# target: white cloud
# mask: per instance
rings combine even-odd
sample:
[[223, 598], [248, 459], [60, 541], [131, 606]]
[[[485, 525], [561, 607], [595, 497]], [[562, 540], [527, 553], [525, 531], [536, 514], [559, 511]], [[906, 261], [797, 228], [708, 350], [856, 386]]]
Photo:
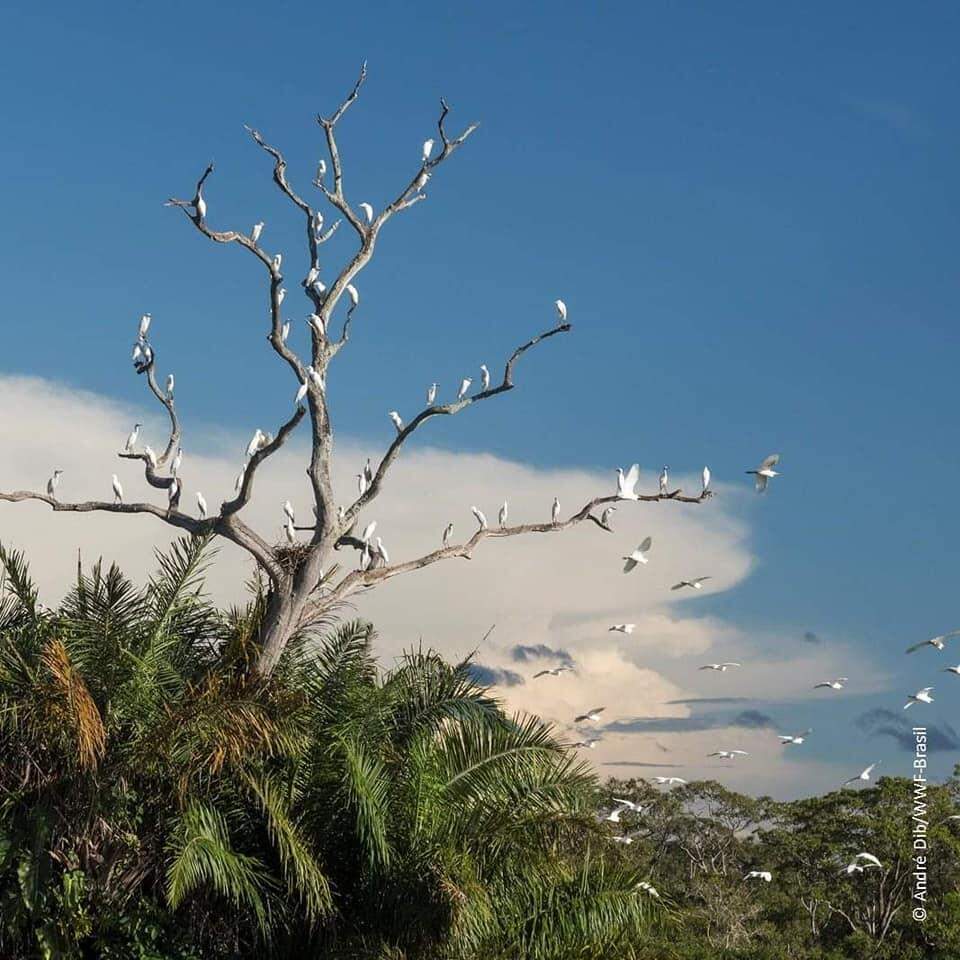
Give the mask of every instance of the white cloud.
[[[811, 681], [844, 672], [836, 648], [804, 647], [785, 660], [733, 625], [695, 612], [699, 597], [729, 589], [747, 578], [753, 564], [745, 526], [723, 508], [738, 492], [720, 487], [721, 495], [700, 506], [676, 503], [619, 505], [611, 535], [588, 523], [559, 535], [539, 535], [482, 543], [471, 560], [452, 560], [392, 581], [354, 600], [358, 613], [377, 622], [386, 659], [421, 641], [453, 658], [472, 652], [493, 623], [496, 628], [476, 659], [530, 676], [541, 664], [519, 664], [510, 657], [513, 646], [543, 644], [570, 652], [578, 674], [529, 682], [501, 691], [511, 707], [538, 712], [569, 729], [572, 717], [588, 707], [607, 706], [606, 716], [689, 717], [690, 706], [666, 701], [701, 696], [749, 696], [761, 684], [768, 699], [796, 692], [796, 676]], [[511, 521], [547, 520], [554, 495], [569, 512], [615, 483], [611, 472], [536, 469], [488, 455], [451, 453], [414, 446], [396, 463], [384, 492], [365, 518], [375, 520], [394, 561], [434, 549], [448, 520], [456, 523], [455, 535], [466, 536], [475, 528], [469, 505], [476, 503], [493, 519], [503, 499], [509, 499]], [[30, 378], [0, 377], [0, 409], [17, 412], [3, 419], [1, 489], [41, 489], [54, 466], [65, 470], [60, 493], [64, 500], [109, 499], [111, 472], [120, 474], [129, 500], [150, 497], [161, 504], [164, 494], [148, 489], [136, 464], [115, 457], [134, 420], [144, 420], [143, 441], [163, 446], [163, 418], [58, 384]], [[43, 504], [0, 504], [0, 540], [26, 550], [43, 596], [53, 603], [73, 581], [78, 546], [88, 562], [101, 555], [140, 581], [153, 568], [153, 551], [177, 535], [154, 517], [54, 514]], [[267, 462], [258, 474], [255, 498], [244, 516], [255, 528], [280, 541], [283, 500], [290, 496], [302, 517], [310, 517], [302, 435]], [[708, 774], [700, 759], [721, 740], [771, 738], [769, 730], [608, 737], [589, 755], [606, 774], [605, 762], [668, 757], [670, 763], [695, 763], [697, 774]], [[188, 431], [185, 438], [184, 509], [195, 510], [194, 491], [201, 489], [212, 509], [230, 494], [248, 436], [197, 435]], [[210, 575], [210, 590], [221, 601], [239, 600], [251, 561], [226, 543]], [[374, 450], [340, 439], [335, 486], [346, 502], [355, 491], [355, 473]], [[703, 658], [759, 660], [749, 673], [707, 676], [695, 670]], [[649, 565], [624, 575], [620, 558], [649, 534], [654, 538]], [[701, 596], [682, 598], [668, 589], [678, 579], [711, 574]], [[608, 633], [610, 624], [627, 621], [638, 624], [632, 636]], [[740, 766], [734, 776], [761, 785], [765, 776]], [[784, 762], [776, 751], [762, 755], [783, 776]], [[696, 490], [697, 479], [678, 476], [675, 480]], [[337, 556], [347, 566], [357, 559], [349, 550]], [[656, 475], [644, 473], [641, 484], [653, 489]], [[655, 739], [670, 748], [669, 756], [654, 745]]]

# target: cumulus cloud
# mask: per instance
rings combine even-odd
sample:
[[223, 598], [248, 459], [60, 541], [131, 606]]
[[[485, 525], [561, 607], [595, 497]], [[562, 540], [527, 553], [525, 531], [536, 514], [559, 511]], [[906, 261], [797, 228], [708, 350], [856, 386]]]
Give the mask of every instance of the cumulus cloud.
[[467, 669], [471, 677], [477, 682], [486, 686], [500, 686], [511, 687], [521, 685], [525, 682], [524, 677], [513, 671], [506, 669], [499, 669], [474, 662], [469, 664]]
[[[380, 654], [386, 661], [421, 642], [455, 659], [477, 652], [479, 675], [498, 690], [510, 708], [535, 712], [554, 722], [562, 734], [580, 739], [571, 718], [591, 707], [606, 705], [610, 722], [634, 716], [665, 725], [661, 743], [647, 742], [641, 733], [609, 732], [588, 758], [596, 764], [653, 762], [664, 749], [693, 776], [709, 771], [703, 759], [723, 739], [749, 741], [766, 759], [764, 772], [741, 769], [729, 774], [740, 786], [792, 783], [765, 723], [752, 728], [734, 713], [704, 730], [702, 716], [689, 720], [699, 702], [737, 702], [763, 690], [765, 703], [793, 696], [808, 683], [843, 672], [844, 645], [832, 642], [829, 654], [815, 645], [789, 643], [797, 629], [761, 634], [697, 611], [706, 597], [741, 583], [754, 565], [745, 524], [728, 510], [742, 493], [718, 484], [718, 496], [701, 506], [621, 504], [609, 534], [588, 523], [559, 535], [534, 535], [482, 543], [471, 560], [451, 560], [390, 581], [375, 590], [352, 598], [353, 612], [378, 624]], [[548, 519], [554, 495], [569, 512], [614, 484], [609, 471], [541, 469], [485, 454], [447, 452], [411, 444], [364, 520], [375, 520], [394, 561], [434, 550], [448, 521], [455, 524], [454, 537], [468, 537], [476, 526], [468, 508], [475, 503], [493, 517], [501, 500], [509, 498], [512, 520]], [[65, 470], [59, 494], [66, 500], [110, 499], [110, 474], [119, 473], [129, 500], [148, 498], [163, 504], [163, 492], [147, 488], [138, 464], [115, 457], [134, 420], [143, 422], [142, 442], [163, 446], [165, 423], [156, 413], [37, 378], [0, 376], [0, 408], [19, 413], [4, 418], [0, 489], [42, 489], [53, 467]], [[44, 601], [54, 603], [73, 581], [78, 547], [87, 563], [101, 556], [140, 581], [154, 568], [153, 553], [177, 534], [153, 517], [52, 513], [44, 504], [0, 504], [0, 540], [27, 550]], [[183, 508], [195, 509], [195, 492], [201, 489], [212, 510], [231, 495], [246, 443], [256, 423], [238, 433], [200, 429], [186, 422]], [[309, 490], [303, 468], [305, 433], [301, 432], [258, 471], [254, 500], [243, 517], [271, 541], [282, 542], [282, 502], [289, 497], [300, 515], [310, 517]], [[209, 574], [208, 589], [218, 601], [237, 602], [252, 565], [247, 555], [224, 543]], [[334, 490], [344, 503], [351, 501], [359, 465], [384, 449], [386, 434], [375, 444], [338, 437]], [[750, 674], [706, 677], [695, 669], [702, 657], [750, 661]], [[668, 587], [689, 575], [694, 544], [697, 570], [713, 575], [697, 598], [679, 599]], [[619, 559], [649, 534], [654, 539], [649, 565], [625, 576]], [[572, 663], [571, 674], [531, 679], [540, 667]], [[608, 632], [610, 624], [635, 622], [632, 636]], [[862, 689], [880, 681], [865, 668], [858, 679]], [[678, 484], [697, 490], [698, 477], [677, 475]], [[357, 558], [344, 550], [335, 558], [347, 567]], [[652, 488], [656, 478], [645, 473], [641, 482]], [[635, 756], [649, 747], [652, 757]]]
[[627, 718], [615, 721], [605, 727], [605, 731], [620, 733], [682, 732], [712, 730], [726, 728], [768, 729], [777, 726], [773, 718], [759, 711], [748, 710], [732, 715], [725, 713], [707, 713], [681, 717], [639, 717]]

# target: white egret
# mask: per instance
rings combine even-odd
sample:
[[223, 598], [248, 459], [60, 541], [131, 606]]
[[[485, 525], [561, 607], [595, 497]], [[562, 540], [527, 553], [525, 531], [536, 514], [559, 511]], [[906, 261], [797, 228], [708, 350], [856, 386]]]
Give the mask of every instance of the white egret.
[[635, 842], [633, 837], [629, 835], [616, 835], [609, 838], [613, 843], [619, 843], [629, 845]]
[[251, 241], [255, 245], [257, 244], [264, 228], [264, 222], [260, 221], [253, 226], [250, 236]]
[[480, 364], [481, 378], [481, 390], [484, 392], [488, 390], [490, 386], [491, 378], [490, 372], [485, 364]]
[[617, 498], [625, 500], [638, 500], [638, 494], [635, 489], [639, 479], [640, 469], [639, 464], [634, 463], [625, 475], [622, 468], [617, 467]]
[[286, 288], [280, 288], [277, 292], [277, 301], [278, 307], [281, 305], [286, 295]]
[[397, 411], [390, 411], [388, 415], [393, 423], [398, 432], [402, 431], [404, 427], [404, 424], [402, 419]]
[[833, 680], [825, 681], [820, 682], [814, 685], [813, 689], [826, 688], [837, 690], [843, 689], [844, 685], [848, 679], [847, 677], [840, 677]]
[[637, 889], [644, 890], [648, 895], [659, 899], [660, 895], [656, 888], [646, 881], [641, 881], [637, 883]]
[[367, 202], [363, 202], [358, 205], [363, 212], [368, 224], [373, 222], [374, 213], [372, 205]]
[[612, 514], [616, 511], [616, 507], [612, 506], [608, 506], [601, 512], [600, 522], [601, 526], [609, 529], [609, 525]]
[[48, 480], [46, 488], [48, 497], [55, 498], [56, 494], [56, 490], [59, 485], [63, 471], [59, 469], [55, 469]]
[[697, 590], [701, 590], [704, 582], [713, 578], [710, 576], [703, 576], [690, 580], [683, 580], [672, 586], [671, 590], [675, 591], [685, 588], [691, 588]]
[[291, 321], [287, 321], [282, 324], [281, 331], [281, 342], [285, 344], [288, 339], [291, 327]]
[[140, 342], [136, 342], [133, 348], [131, 358], [135, 366], [138, 366], [145, 361], [145, 356], [142, 348]]
[[659, 492], [662, 497], [668, 494], [668, 484], [669, 478], [668, 471], [668, 467], [664, 466], [659, 477]]
[[683, 785], [687, 783], [686, 779], [674, 776], [655, 776], [653, 778], [654, 782], [660, 785], [672, 785], [676, 784]]
[[156, 469], [158, 461], [156, 454], [149, 445], [145, 445], [143, 449], [143, 453], [151, 468]]
[[371, 459], [368, 457], [363, 468], [363, 473], [368, 485], [373, 482], [374, 474], [371, 462]]
[[927, 646], [931, 646], [939, 651], [943, 651], [948, 640], [960, 635], [960, 630], [955, 630], [915, 644], [908, 648], [905, 652], [910, 653], [914, 652]]
[[304, 287], [308, 288], [312, 286], [318, 278], [320, 272], [318, 267], [314, 265], [309, 270], [303, 283]]
[[702, 494], [707, 494], [710, 490], [711, 472], [708, 466], [704, 466], [702, 474]]
[[551, 521], [554, 525], [558, 523], [560, 512], [560, 504], [559, 499], [555, 497], [552, 504], [551, 511]]
[[248, 459], [255, 455], [263, 443], [264, 435], [261, 429], [257, 428], [252, 438], [246, 447], [245, 454]]
[[721, 759], [728, 759], [732, 760], [739, 756], [747, 757], [750, 754], [744, 750], [718, 750], [706, 755], [709, 757], [717, 757]]
[[743, 879], [756, 879], [764, 881], [768, 883], [772, 881], [772, 875], [770, 871], [752, 870], [745, 875]]
[[758, 493], [764, 492], [767, 487], [768, 480], [780, 475], [779, 472], [772, 468], [780, 462], [780, 454], [772, 454], [764, 459], [760, 464], [757, 469], [744, 471], [746, 474], [755, 476], [755, 488]]
[[112, 474], [112, 487], [114, 495], [114, 503], [119, 504], [123, 502], [123, 491], [122, 486], [116, 474]]
[[505, 527], [508, 517], [508, 502], [504, 501], [499, 511], [498, 518], [499, 525], [501, 528]]
[[624, 623], [620, 624], [616, 624], [608, 628], [608, 632], [618, 632], [629, 635], [633, 633], [635, 629], [635, 624], [631, 623]]
[[429, 138], [423, 142], [422, 149], [422, 160], [425, 164], [429, 159], [432, 153], [434, 145], [434, 139]]
[[293, 523], [288, 519], [284, 526], [284, 529], [288, 543], [292, 544], [296, 543], [296, 532]]
[[142, 341], [146, 339], [152, 319], [151, 313], [145, 313], [140, 318], [138, 330], [138, 339]]
[[486, 530], [488, 526], [486, 516], [477, 506], [471, 506], [471, 511], [478, 522], [481, 530]]
[[171, 511], [178, 508], [181, 494], [181, 484], [178, 478], [174, 478], [168, 489], [168, 496], [169, 508]]
[[721, 672], [726, 672], [727, 669], [733, 667], [739, 667], [743, 665], [738, 662], [723, 662], [721, 663], [711, 663], [703, 665], [698, 668], [700, 670], [711, 670]]
[[324, 218], [322, 212], [318, 211], [315, 211], [312, 225], [314, 233], [318, 240], [320, 239], [323, 230]]
[[359, 294], [356, 288], [353, 284], [346, 284], [346, 290], [351, 301], [352, 308], [356, 308], [359, 303]]
[[791, 745], [799, 745], [805, 742], [806, 736], [813, 732], [811, 727], [797, 735], [777, 735], [782, 745], [786, 746]]
[[358, 485], [358, 492], [360, 496], [364, 495], [368, 487], [368, 481], [365, 472], [362, 472], [357, 475]]
[[960, 676], [960, 665], [955, 666], [949, 666], [944, 668], [942, 672], [950, 672]]
[[137, 441], [142, 424], [136, 423], [133, 429], [127, 438], [124, 447], [124, 452], [128, 453], [133, 451]]
[[533, 679], [545, 676], [557, 677], [566, 672], [572, 671], [572, 666], [565, 664], [552, 668], [544, 669], [534, 674]]
[[319, 389], [323, 390], [324, 386], [323, 376], [311, 365], [308, 365], [307, 372], [310, 379]]
[[558, 298], [555, 302], [555, 307], [557, 311], [559, 319], [561, 323], [565, 322], [567, 318], [567, 307], [564, 301]]
[[361, 535], [361, 539], [362, 543], [367, 544], [370, 540], [377, 527], [377, 521], [372, 521], [366, 525]]
[[592, 738], [588, 738], [584, 740], [576, 741], [570, 745], [574, 748], [595, 749], [597, 743], [601, 742], [601, 737], [594, 737]]
[[847, 784], [859, 781], [863, 781], [865, 782], [870, 780], [872, 772], [880, 762], [879, 760], [875, 763], [870, 765], [859, 774], [844, 781], [842, 786], [846, 786]]
[[648, 536], [630, 555], [622, 557], [625, 562], [623, 572], [627, 573], [633, 570], [639, 564], [648, 564], [648, 559], [647, 555], [652, 546], [652, 537]]
[[472, 383], [472, 378], [463, 378], [460, 385], [457, 396], [457, 401], [460, 401], [467, 393]]
[[454, 528], [454, 524], [451, 521], [445, 528], [443, 532], [442, 539], [442, 544], [444, 547], [447, 546], [450, 537]]
[[200, 518], [205, 519], [207, 515], [207, 503], [201, 491], [196, 491], [196, 497]]
[[296, 393], [294, 403], [295, 407], [299, 406], [305, 397], [308, 390], [308, 385], [306, 381], [303, 381], [300, 385]]
[[591, 708], [586, 713], [579, 715], [574, 718], [575, 723], [583, 722], [587, 721], [592, 722], [596, 722], [600, 720], [600, 715], [605, 711], [605, 707]]
[[167, 375], [166, 382], [166, 392], [168, 399], [173, 397], [174, 389], [175, 379], [173, 373]]
[[317, 174], [316, 178], [318, 181], [322, 181], [325, 175], [327, 168], [326, 163], [324, 159], [319, 159], [317, 167]]
[[428, 406], [432, 406], [436, 399], [438, 387], [438, 384], [434, 382], [430, 386], [427, 391], [426, 400]]
[[857, 854], [852, 861], [844, 866], [840, 872], [849, 876], [855, 873], [862, 873], [867, 869], [871, 867], [883, 868], [878, 858], [869, 853], [862, 852]]
[[389, 555], [382, 541], [381, 537], [377, 536], [375, 544], [376, 542], [375, 554], [379, 561], [384, 565], [389, 564]]
[[926, 687], [919, 690], [914, 694], [909, 696], [906, 704], [903, 709], [907, 709], [916, 703], [921, 703], [930, 704], [934, 702], [934, 698], [930, 695], [933, 687]]
[[291, 523], [295, 523], [295, 511], [289, 499], [288, 499], [283, 502], [282, 508], [285, 515]]
[[183, 454], [182, 447], [178, 447], [175, 455], [170, 465], [170, 474], [175, 477], [177, 477], [183, 461]]
[[281, 267], [282, 263], [282, 253], [278, 253], [273, 257], [272, 264], [274, 271], [279, 271]]

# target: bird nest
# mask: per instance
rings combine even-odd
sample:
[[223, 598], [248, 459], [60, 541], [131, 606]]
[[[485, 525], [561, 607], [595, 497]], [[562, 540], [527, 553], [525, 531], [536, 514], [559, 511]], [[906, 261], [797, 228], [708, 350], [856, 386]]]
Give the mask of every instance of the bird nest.
[[305, 543], [289, 544], [284, 543], [275, 546], [273, 551], [276, 560], [287, 574], [291, 574], [297, 571], [309, 554], [310, 545]]

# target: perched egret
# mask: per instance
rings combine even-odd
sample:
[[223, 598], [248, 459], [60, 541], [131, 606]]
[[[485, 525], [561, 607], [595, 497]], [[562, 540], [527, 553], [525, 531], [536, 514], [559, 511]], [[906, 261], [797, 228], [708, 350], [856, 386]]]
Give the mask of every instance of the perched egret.
[[138, 339], [142, 341], [146, 339], [152, 319], [151, 313], [145, 313], [140, 318], [138, 330]]
[[799, 745], [804, 743], [807, 735], [813, 732], [811, 727], [797, 735], [779, 735], [777, 736], [783, 746], [791, 745]]
[[59, 469], [55, 469], [48, 480], [46, 488], [48, 496], [55, 499], [56, 495], [56, 490], [59, 485], [63, 471]]
[[114, 495], [114, 503], [119, 504], [123, 502], [123, 491], [122, 486], [116, 474], [112, 474], [112, 487]]
[[366, 202], [363, 202], [358, 205], [363, 212], [368, 224], [373, 222], [374, 213], [372, 205]]
[[612, 506], [608, 506], [602, 511], [600, 519], [600, 525], [607, 529], [610, 529], [609, 525], [612, 514], [616, 511], [616, 507]]
[[880, 762], [879, 760], [875, 763], [870, 765], [859, 774], [844, 781], [842, 786], [846, 786], [847, 784], [859, 781], [863, 781], [865, 782], [870, 780], [872, 772]]
[[326, 163], [324, 159], [319, 159], [317, 167], [317, 174], [316, 178], [318, 181], [322, 181], [326, 173], [327, 168]]
[[353, 284], [347, 284], [346, 289], [352, 305], [351, 309], [356, 308], [359, 303], [359, 294], [356, 288]]
[[311, 266], [303, 282], [304, 287], [307, 288], [311, 287], [319, 277], [319, 268], [316, 266]]
[[704, 466], [702, 474], [702, 494], [706, 494], [710, 491], [711, 473], [708, 466]]
[[460, 385], [457, 396], [457, 401], [460, 401], [467, 393], [472, 383], [472, 378], [463, 378]]
[[248, 459], [255, 455], [263, 443], [264, 435], [261, 429], [257, 428], [252, 438], [246, 448], [245, 454]]
[[257, 244], [264, 228], [264, 222], [260, 221], [253, 226], [250, 236], [251, 241], [255, 245]]
[[617, 498], [625, 500], [638, 500], [638, 494], [635, 489], [639, 479], [640, 469], [639, 464], [634, 463], [625, 475], [622, 468], [617, 467]]
[[621, 558], [625, 561], [623, 572], [627, 573], [633, 570], [639, 564], [648, 564], [648, 559], [647, 555], [652, 546], [652, 537], [648, 536], [629, 556], [625, 556]]
[[910, 653], [914, 652], [927, 646], [931, 646], [942, 652], [947, 641], [952, 638], [960, 635], [960, 630], [956, 630], [915, 644], [908, 648], [905, 652]]
[[662, 497], [668, 494], [668, 482], [669, 478], [668, 473], [668, 467], [664, 466], [659, 477], [659, 492]]
[[291, 321], [287, 321], [282, 324], [281, 331], [281, 342], [285, 344], [288, 339], [291, 327]]
[[361, 539], [362, 543], [367, 544], [370, 540], [377, 527], [377, 521], [372, 521], [366, 525], [361, 535]]
[[288, 499], [283, 502], [282, 508], [285, 515], [291, 523], [295, 523], [295, 511], [289, 499]]
[[277, 253], [273, 258], [272, 263], [274, 271], [279, 272], [282, 264], [282, 253]]
[[629, 635], [633, 633], [635, 629], [635, 624], [631, 623], [624, 623], [620, 624], [616, 624], [608, 628], [608, 632], [618, 632]]
[[499, 511], [498, 518], [499, 525], [501, 528], [505, 527], [508, 517], [508, 502], [504, 501]]
[[170, 473], [173, 477], [177, 477], [181, 466], [182, 466], [183, 456], [182, 448], [178, 447], [175, 455], [170, 465]]
[[491, 380], [490, 372], [485, 364], [480, 364], [481, 378], [481, 390], [484, 392], [489, 389]]
[[196, 496], [200, 518], [205, 519], [207, 515], [207, 504], [203, 494], [199, 491], [197, 491]]
[[322, 234], [323, 229], [324, 219], [322, 212], [318, 211], [315, 211], [312, 225], [315, 236], [319, 239]]
[[840, 677], [833, 680], [825, 681], [820, 682], [814, 685], [813, 689], [826, 688], [837, 690], [843, 689], [844, 685], [848, 679], [847, 677]]
[[377, 536], [375, 544], [375, 554], [380, 563], [384, 565], [389, 564], [389, 555], [382, 541], [381, 537]]
[[142, 424], [136, 423], [133, 429], [127, 438], [124, 447], [124, 452], [128, 453], [133, 451], [137, 441]]
[[934, 702], [934, 698], [930, 695], [933, 687], [919, 689], [915, 694], [909, 696], [908, 700], [903, 709], [907, 709], [916, 703], [921, 703], [930, 704]]
[[402, 431], [404, 427], [404, 424], [402, 419], [397, 411], [390, 411], [388, 415], [393, 423], [398, 432]]
[[480, 509], [475, 506], [471, 506], [471, 511], [478, 522], [481, 530], [486, 530], [488, 526], [486, 516]]
[[181, 495], [181, 484], [178, 478], [174, 478], [168, 489], [168, 499], [170, 512], [171, 511], [178, 508]]
[[368, 481], [365, 472], [362, 472], [357, 475], [358, 485], [358, 492], [360, 496], [364, 495], [368, 487]]
[[310, 364], [307, 369], [308, 376], [315, 386], [322, 390], [324, 387], [324, 383], [322, 375]]
[[454, 524], [451, 521], [445, 528], [443, 532], [442, 539], [442, 544], [444, 547], [447, 546], [450, 537], [454, 528]]
[[300, 385], [295, 396], [294, 406], [296, 407], [300, 405], [307, 393], [308, 389], [308, 385], [306, 381], [303, 381]]
[[173, 397], [174, 389], [175, 379], [173, 373], [167, 375], [166, 382], [166, 392], [168, 399]]
[[567, 316], [567, 308], [565, 302], [558, 298], [555, 302], [555, 307], [557, 311], [560, 322], [562, 323], [566, 322]]
[[368, 457], [363, 469], [363, 473], [368, 485], [373, 482], [374, 474], [371, 462], [371, 459]]
[[438, 384], [434, 382], [430, 386], [427, 391], [426, 400], [428, 406], [432, 406], [436, 399], [438, 387]]
[[586, 713], [579, 715], [574, 718], [575, 723], [590, 721], [588, 722], [596, 722], [600, 720], [600, 715], [605, 711], [605, 707], [591, 708]]
[[552, 504], [551, 511], [551, 521], [554, 525], [558, 524], [560, 512], [560, 504], [559, 499], [555, 497]]
[[691, 580], [683, 580], [672, 586], [671, 589], [675, 591], [685, 588], [690, 588], [701, 591], [703, 582], [713, 578], [710, 576], [702, 576]]
[[434, 140], [431, 137], [423, 142], [422, 149], [422, 160], [425, 164], [429, 159], [432, 153], [434, 145]]
[[557, 677], [566, 672], [572, 671], [572, 666], [564, 664], [557, 667], [541, 670], [533, 675], [533, 679], [545, 676]]
[[738, 662], [723, 662], [721, 663], [712, 663], [703, 665], [698, 668], [700, 670], [709, 670], [721, 672], [726, 672], [727, 669], [733, 667], [739, 667], [743, 665]]
[[135, 366], [138, 366], [145, 361], [145, 356], [140, 342], [136, 342], [133, 348], [131, 358]]
[[755, 476], [755, 488], [758, 493], [764, 492], [767, 487], [768, 480], [780, 475], [777, 470], [772, 469], [780, 462], [780, 454], [772, 454], [764, 459], [756, 469], [744, 471], [746, 474]]
[[280, 288], [277, 292], [277, 303], [278, 307], [281, 305], [286, 295], [286, 288]]

